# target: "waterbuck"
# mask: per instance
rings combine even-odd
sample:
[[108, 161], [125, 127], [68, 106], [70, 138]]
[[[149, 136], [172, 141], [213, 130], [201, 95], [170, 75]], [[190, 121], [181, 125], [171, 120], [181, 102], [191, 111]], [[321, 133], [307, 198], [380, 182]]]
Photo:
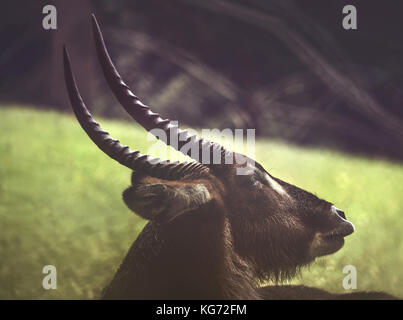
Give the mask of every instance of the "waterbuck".
[[[344, 245], [344, 237], [353, 233], [354, 227], [346, 218], [345, 214], [331, 203], [273, 176], [258, 163], [243, 155], [231, 151], [218, 144], [207, 141], [180, 129], [169, 120], [162, 118], [139, 100], [124, 82], [114, 66], [108, 53], [96, 19], [92, 16], [93, 29], [97, 53], [107, 82], [118, 101], [133, 118], [148, 131], [166, 133], [165, 142], [197, 160], [189, 163], [161, 161], [131, 150], [114, 139], [94, 120], [84, 104], [77, 87], [66, 48], [64, 48], [64, 62], [65, 78], [72, 107], [81, 126], [96, 145], [111, 158], [133, 170], [130, 187], [123, 192], [123, 200], [130, 209], [149, 222], [133, 244], [111, 283], [104, 291], [103, 299], [243, 299], [378, 298], [389, 298], [387, 294], [361, 293], [350, 295], [336, 295], [318, 289], [301, 286], [272, 286], [259, 288], [259, 281], [268, 279], [279, 281], [291, 278], [302, 267], [312, 262], [315, 258], [336, 252]], [[207, 161], [200, 162], [200, 154], [208, 155]]]

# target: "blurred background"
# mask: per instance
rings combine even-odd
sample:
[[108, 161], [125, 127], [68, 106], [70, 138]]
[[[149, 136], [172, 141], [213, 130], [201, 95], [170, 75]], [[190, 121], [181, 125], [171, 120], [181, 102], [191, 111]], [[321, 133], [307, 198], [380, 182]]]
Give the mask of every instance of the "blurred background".
[[[37, 1], [7, 0], [2, 2], [0, 33], [0, 263], [0, 299], [90, 299], [98, 297], [103, 287], [109, 282], [128, 249], [146, 222], [126, 210], [121, 200], [121, 192], [129, 183], [129, 171], [110, 161], [90, 142], [72, 116], [65, 88], [62, 67], [62, 45], [67, 44], [81, 93], [94, 115], [113, 136], [145, 153], [150, 145], [143, 131], [131, 122], [108, 89], [97, 61], [91, 33], [90, 13], [95, 13], [102, 28], [109, 51], [123, 77], [139, 97], [155, 111], [185, 126], [197, 128], [255, 128], [258, 139], [255, 158], [274, 175], [311, 191], [343, 208], [357, 229], [340, 252], [320, 260], [292, 281], [343, 293], [343, 265], [354, 264], [358, 271], [358, 290], [382, 290], [403, 297], [403, 243], [401, 235], [403, 207], [403, 77], [402, 4], [398, 1], [381, 1], [257, 0], [127, 0]], [[42, 266], [54, 264], [58, 271], [58, 289], [47, 291], [42, 288]], [[358, 30], [342, 29], [342, 9], [348, 3], [357, 7]], [[47, 3], [57, 7], [57, 30], [44, 30], [42, 9]]]

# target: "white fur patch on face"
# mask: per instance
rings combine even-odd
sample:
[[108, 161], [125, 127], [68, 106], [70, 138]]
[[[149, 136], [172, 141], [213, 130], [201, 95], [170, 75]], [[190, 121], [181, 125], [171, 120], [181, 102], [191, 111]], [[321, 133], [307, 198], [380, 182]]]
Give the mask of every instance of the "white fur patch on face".
[[289, 197], [288, 193], [285, 190], [280, 184], [273, 179], [267, 174], [265, 174], [265, 177], [269, 184], [272, 188], [274, 190], [279, 194], [282, 195]]

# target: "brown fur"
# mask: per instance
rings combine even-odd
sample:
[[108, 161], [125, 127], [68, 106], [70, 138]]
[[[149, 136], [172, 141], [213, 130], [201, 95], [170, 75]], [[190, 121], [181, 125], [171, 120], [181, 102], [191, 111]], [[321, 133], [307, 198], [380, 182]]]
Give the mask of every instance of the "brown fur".
[[[278, 286], [259, 288], [257, 280], [272, 280], [279, 281], [290, 278], [303, 266], [313, 261], [316, 257], [311, 255], [310, 247], [317, 233], [331, 230], [343, 222], [330, 210], [331, 204], [307, 192], [273, 177], [290, 196], [282, 196], [270, 187], [262, 177], [267, 172], [257, 163], [253, 175], [239, 176], [235, 174], [235, 166], [231, 166], [217, 174], [207, 171], [200, 175], [186, 177], [179, 181], [165, 181], [161, 179], [133, 175], [131, 191], [125, 199], [129, 206], [131, 202], [141, 201], [142, 194], [136, 193], [138, 185], [165, 185], [168, 189], [202, 184], [208, 189], [213, 199], [176, 217], [168, 223], [164, 218], [165, 213], [177, 200], [164, 196], [165, 189], [161, 189], [161, 194], [156, 195], [151, 207], [165, 208], [155, 216], [142, 212], [135, 212], [151, 220], [132, 246], [109, 287], [104, 292], [103, 299], [305, 299], [384, 298], [390, 296], [383, 294], [378, 296], [374, 293], [344, 296], [332, 294], [322, 290], [301, 286]], [[148, 208], [137, 207], [140, 211]]]
[[[168, 120], [155, 113], [140, 101], [120, 77], [109, 56], [96, 17], [92, 16], [95, 43], [106, 80], [118, 100], [130, 115], [148, 131], [157, 129], [167, 134], [182, 138], [175, 147], [180, 151], [199, 160], [197, 156], [189, 154], [193, 146], [200, 151], [208, 151], [209, 158], [217, 152], [221, 160], [236, 160], [235, 164], [172, 163], [150, 158], [121, 144], [100, 127], [90, 114], [81, 97], [73, 75], [67, 49], [64, 48], [64, 66], [66, 83], [72, 107], [81, 126], [97, 146], [112, 158], [135, 171], [132, 177], [132, 184], [123, 194], [123, 200], [132, 211], [150, 221], [135, 241], [111, 283], [105, 291], [102, 298], [109, 299], [256, 299], [286, 297], [321, 297], [319, 289], [300, 287], [274, 287], [258, 288], [257, 280], [274, 280], [278, 282], [291, 277], [302, 267], [312, 262], [316, 257], [334, 253], [344, 245], [344, 238], [354, 231], [353, 225], [347, 220], [343, 212], [312, 194], [271, 176], [261, 165], [242, 155], [231, 152], [219, 145], [199, 138], [179, 129]], [[248, 170], [249, 175], [239, 175], [238, 168]], [[323, 293], [322, 298], [331, 297], [330, 293]], [[170, 139], [161, 139], [170, 145]]]

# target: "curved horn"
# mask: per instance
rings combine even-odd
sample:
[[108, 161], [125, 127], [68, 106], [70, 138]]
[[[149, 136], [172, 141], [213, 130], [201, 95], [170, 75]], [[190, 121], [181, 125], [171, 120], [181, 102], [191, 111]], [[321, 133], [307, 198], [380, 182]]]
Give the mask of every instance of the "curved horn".
[[137, 151], [130, 150], [129, 147], [121, 145], [118, 140], [113, 139], [106, 131], [104, 131], [94, 119], [86, 107], [77, 87], [73, 73], [67, 49], [64, 46], [64, 68], [65, 80], [71, 104], [74, 112], [81, 126], [94, 143], [107, 155], [121, 164], [133, 170], [139, 170], [151, 176], [164, 179], [179, 179], [195, 171], [200, 172], [208, 169], [200, 163], [192, 162], [193, 163], [181, 162], [183, 163], [176, 162], [172, 163], [168, 161], [163, 162], [158, 159], [151, 159], [148, 155], [144, 155]]
[[[169, 119], [164, 119], [157, 113], [152, 112], [149, 107], [142, 103], [138, 98], [125, 83], [116, 69], [108, 53], [100, 28], [96, 19], [95, 15], [92, 15], [92, 23], [95, 42], [97, 53], [104, 75], [109, 86], [120, 103], [131, 116], [135, 120], [147, 130], [154, 134], [158, 138], [162, 140], [167, 144], [196, 160], [214, 169], [218, 168], [217, 164], [233, 163], [234, 154], [218, 144], [202, 139], [195, 135], [190, 135], [186, 130], [182, 130], [175, 125], [173, 125]], [[164, 137], [160, 137], [152, 131], [154, 129], [160, 129], [165, 133]], [[187, 146], [186, 150], [182, 147]]]

